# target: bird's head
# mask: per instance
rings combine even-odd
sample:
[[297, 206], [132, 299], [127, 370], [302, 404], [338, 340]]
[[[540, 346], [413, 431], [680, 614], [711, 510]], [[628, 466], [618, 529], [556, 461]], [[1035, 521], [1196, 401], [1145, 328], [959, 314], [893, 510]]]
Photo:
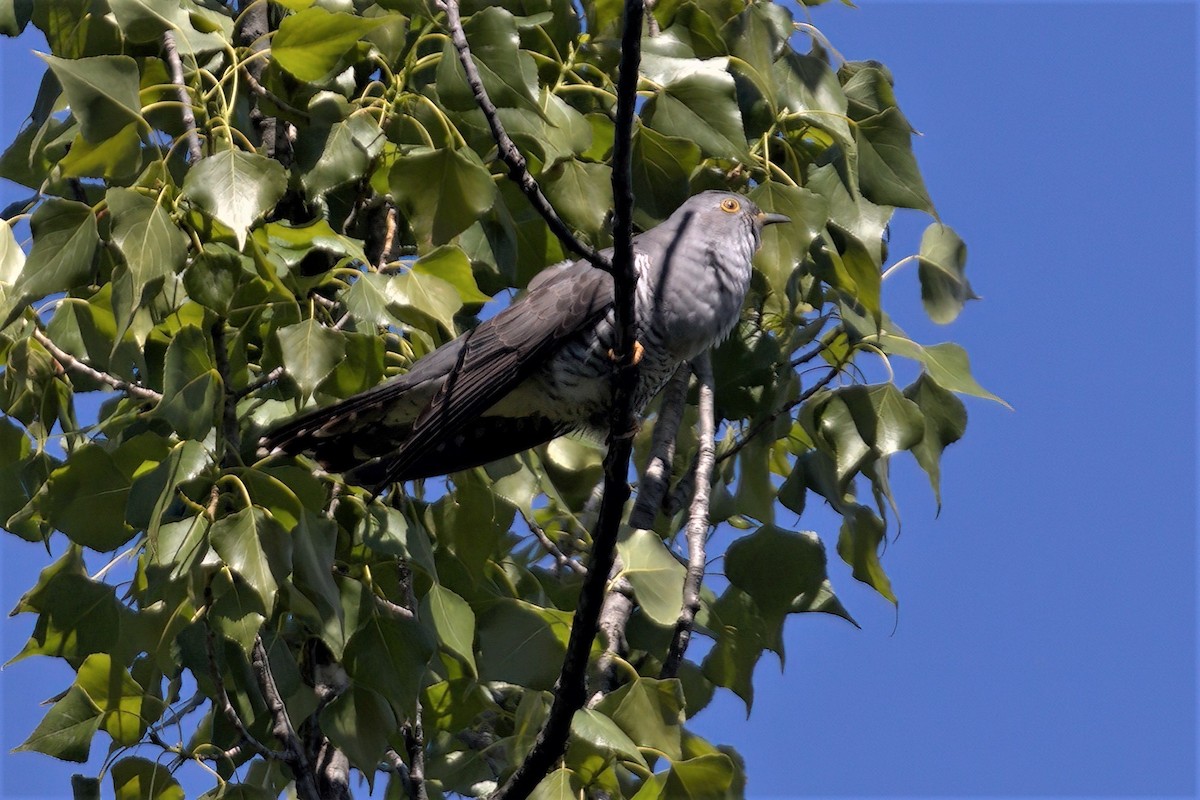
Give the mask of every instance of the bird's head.
[[762, 229], [768, 225], [791, 222], [790, 218], [784, 215], [764, 211], [746, 196], [726, 191], [708, 190], [691, 197], [674, 212], [664, 225], [680, 232], [686, 230], [689, 236], [697, 236], [715, 245], [737, 250], [745, 250], [744, 254], [748, 259], [759, 246]]

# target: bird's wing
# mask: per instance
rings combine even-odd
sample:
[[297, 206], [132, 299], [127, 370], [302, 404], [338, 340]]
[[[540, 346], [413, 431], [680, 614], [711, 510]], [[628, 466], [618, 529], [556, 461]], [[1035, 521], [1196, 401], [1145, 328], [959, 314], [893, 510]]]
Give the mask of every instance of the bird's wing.
[[[591, 325], [607, 312], [613, 303], [612, 277], [582, 261], [559, 269], [535, 285], [533, 290], [496, 316], [461, 337], [463, 343], [439, 390], [414, 422], [410, 434], [394, 457], [387, 458], [387, 481], [416, 472], [428, 472], [421, 465], [424, 458], [456, 446], [454, 439], [468, 425], [532, 374], [573, 335]], [[556, 425], [535, 426], [541, 438], [516, 449], [525, 449], [554, 435]]]
[[[379, 466], [370, 470], [371, 475], [438, 474], [416, 464], [440, 445], [448, 445], [467, 421], [483, 413], [538, 368], [565, 340], [603, 315], [612, 304], [612, 277], [582, 261], [568, 266], [544, 271], [531, 286], [532, 290], [495, 316], [415, 363], [408, 373], [338, 403], [306, 413], [268, 432], [260, 441], [260, 452], [309, 453], [331, 471], [346, 471], [374, 459]], [[553, 435], [549, 427], [537, 443]], [[444, 455], [433, 460], [458, 461]]]

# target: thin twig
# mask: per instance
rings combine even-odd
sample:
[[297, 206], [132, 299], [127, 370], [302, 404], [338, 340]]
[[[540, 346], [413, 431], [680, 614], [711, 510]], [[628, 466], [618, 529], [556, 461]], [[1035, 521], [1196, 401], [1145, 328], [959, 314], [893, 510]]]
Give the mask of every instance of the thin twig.
[[101, 371], [70, 355], [56, 345], [38, 329], [33, 329], [32, 338], [48, 351], [53, 358], [66, 370], [75, 372], [107, 385], [118, 391], [124, 392], [132, 397], [159, 402], [164, 398], [162, 394], [139, 384], [129, 382], [107, 373]]
[[284, 367], [280, 366], [273, 369], [241, 389], [237, 390], [233, 393], [234, 398], [239, 400], [266, 386], [279, 380], [285, 373]]
[[551, 230], [567, 248], [577, 253], [597, 268], [612, 271], [612, 265], [607, 257], [578, 239], [556, 212], [529, 171], [527, 162], [501, 123], [497, 110], [487, 93], [472, 57], [459, 12], [458, 0], [437, 0], [439, 7], [446, 12], [451, 38], [478, 106], [487, 120], [497, 147], [497, 155], [508, 168], [509, 177], [518, 185], [531, 204], [545, 220]]
[[618, 368], [614, 372], [612, 412], [604, 468], [603, 498], [594, 532], [589, 572], [582, 585], [567, 646], [550, 711], [527, 756], [504, 785], [491, 795], [492, 800], [525, 800], [564, 753], [572, 719], [586, 701], [586, 673], [609, 575], [614, 563], [617, 534], [630, 489], [627, 474], [636, 424], [633, 411], [634, 390], [639, 374], [633, 360], [635, 337], [634, 300], [637, 285], [632, 242], [632, 215], [631, 136], [634, 117], [644, 11], [643, 0], [625, 0], [613, 158], [614, 252], [612, 267], [616, 329], [615, 350]]
[[[610, 589], [605, 596], [598, 622], [598, 627], [604, 638], [605, 649], [598, 661], [599, 685], [588, 702], [588, 707], [592, 707], [617, 688], [617, 672], [618, 662], [625, 657], [628, 651], [628, 645], [625, 632], [634, 608], [633, 594], [626, 580], [622, 579], [625, 590], [621, 591], [615, 586]], [[610, 577], [611, 582], [624, 568], [619, 556], [614, 562]]]
[[251, 663], [264, 699], [273, 721], [272, 732], [285, 748], [279, 757], [292, 770], [298, 797], [302, 800], [322, 800], [319, 792], [306, 754], [296, 733], [276, 684], [266, 649], [260, 637], [256, 636], [251, 653]]
[[228, 355], [224, 318], [218, 317], [212, 326], [211, 333], [216, 369], [222, 381], [222, 409], [221, 438], [219, 447], [221, 467], [226, 469], [237, 465], [241, 441], [237, 415], [238, 395], [231, 389], [231, 370]]
[[520, 510], [521, 515], [529, 529], [542, 546], [554, 559], [559, 568], [567, 568], [581, 575], [587, 575], [587, 567], [566, 555], [549, 537], [539, 524], [522, 510]]
[[[217, 691], [217, 696], [213, 702], [220, 707], [220, 711], [238, 734], [241, 740], [247, 742], [254, 749], [266, 758], [275, 759], [283, 758], [283, 754], [270, 749], [250, 734], [237, 711], [232, 704], [225, 686], [222, 673], [216, 659], [214, 634], [206, 615], [204, 619], [205, 635], [205, 644], [210, 676]], [[206, 587], [205, 592], [206, 603], [210, 608], [212, 602], [211, 589]]]
[[642, 529], [652, 528], [663, 498], [669, 485], [678, 432], [686, 401], [691, 372], [688, 367], [681, 365], [663, 392], [654, 429], [650, 453], [651, 457], [641, 477], [635, 504], [630, 514], [629, 523], [631, 527]]
[[700, 591], [706, 563], [705, 545], [709, 524], [710, 475], [715, 462], [714, 383], [710, 357], [707, 351], [693, 361], [692, 365], [699, 383], [699, 417], [697, 423], [699, 447], [693, 494], [686, 530], [688, 549], [688, 562], [683, 586], [681, 611], [676, 624], [672, 641], [660, 672], [660, 680], [675, 677], [686, 652], [696, 615], [700, 606]]
[[181, 116], [184, 126], [190, 159], [193, 164], [199, 161], [203, 156], [195, 118], [187, 85], [184, 79], [183, 69], [173, 31], [168, 30], [163, 32], [163, 46], [172, 82], [175, 86], [178, 98], [181, 105]]

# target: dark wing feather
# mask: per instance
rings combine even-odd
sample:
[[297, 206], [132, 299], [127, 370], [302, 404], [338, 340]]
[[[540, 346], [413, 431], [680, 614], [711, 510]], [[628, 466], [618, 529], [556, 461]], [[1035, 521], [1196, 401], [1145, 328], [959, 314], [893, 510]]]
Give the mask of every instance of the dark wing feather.
[[[514, 440], [535, 440], [493, 457], [467, 457], [466, 453], [452, 454], [452, 441], [468, 424], [501, 399], [540, 366], [569, 337], [601, 318], [612, 304], [612, 277], [582, 262], [544, 271], [531, 284], [531, 291], [496, 316], [416, 362], [408, 373], [333, 405], [308, 412], [268, 432], [260, 441], [260, 452], [309, 453], [331, 471], [347, 471], [362, 466], [363, 482], [382, 475], [391, 477], [370, 482], [425, 477], [480, 464], [543, 442], [560, 432], [555, 425], [543, 421], [528, 424]], [[423, 397], [440, 383], [440, 387], [419, 413], [397, 414], [394, 408], [414, 394]], [[504, 426], [481, 425], [479, 436], [492, 445], [466, 448], [491, 453]], [[441, 469], [437, 464], [450, 464], [452, 469]]]
[[[496, 316], [465, 335], [455, 363], [436, 395], [415, 421], [411, 433], [394, 458], [389, 458], [384, 483], [417, 474], [432, 474], [423, 465], [423, 460], [454, 449], [458, 435], [536, 370], [573, 335], [594, 324], [607, 313], [614, 299], [610, 275], [581, 262], [563, 268], [535, 285], [535, 289]], [[484, 447], [476, 454], [461, 453], [459, 468], [477, 465], [545, 441], [559, 432], [558, 426], [542, 422], [529, 426], [525, 436], [513, 436], [513, 446]]]

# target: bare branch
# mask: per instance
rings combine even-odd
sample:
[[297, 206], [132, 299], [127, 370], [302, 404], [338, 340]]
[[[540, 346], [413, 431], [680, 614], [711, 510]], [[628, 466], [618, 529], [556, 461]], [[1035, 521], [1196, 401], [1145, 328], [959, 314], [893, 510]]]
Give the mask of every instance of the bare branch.
[[560, 569], [567, 568], [581, 575], [586, 575], [588, 571], [584, 565], [566, 555], [549, 537], [540, 525], [522, 510], [519, 510], [528, 528], [542, 546], [554, 559]]
[[411, 766], [408, 770], [407, 779], [410, 800], [428, 800], [424, 776], [425, 745], [419, 707], [412, 722], [406, 727], [404, 732], [406, 745], [409, 755]]
[[268, 385], [277, 381], [285, 374], [284, 367], [280, 366], [273, 369], [241, 389], [237, 390], [233, 393], [235, 399], [239, 400]]
[[72, 371], [123, 392], [134, 398], [159, 402], [164, 398], [162, 394], [136, 383], [132, 383], [101, 371], [70, 355], [57, 346], [41, 330], [33, 329], [32, 338], [48, 351], [53, 358], [60, 364], [65, 371]]
[[629, 518], [630, 526], [641, 529], [651, 528], [670, 482], [671, 467], [675, 452], [676, 440], [685, 405], [691, 370], [681, 365], [663, 392], [652, 440], [650, 459], [640, 481], [636, 501]]
[[710, 357], [707, 351], [691, 363], [699, 384], [699, 417], [697, 423], [699, 444], [693, 494], [686, 531], [688, 547], [688, 563], [684, 582], [681, 611], [675, 627], [673, 638], [660, 673], [662, 679], [675, 677], [686, 652], [695, 618], [700, 606], [700, 591], [706, 562], [705, 547], [709, 524], [710, 477], [715, 461], [714, 383]]
[[203, 156], [190, 96], [184, 77], [182, 64], [178, 51], [173, 31], [169, 30], [163, 32], [163, 47], [170, 73], [172, 82], [175, 86], [178, 98], [181, 105], [181, 116], [184, 126], [190, 160], [194, 163], [200, 160]]
[[509, 177], [519, 186], [532, 205], [546, 221], [550, 229], [564, 245], [598, 268], [611, 272], [612, 264], [603, 254], [579, 240], [557, 214], [528, 169], [527, 162], [504, 128], [495, 106], [488, 95], [473, 60], [462, 24], [457, 0], [437, 0], [439, 6], [445, 11], [452, 40], [477, 104], [487, 120], [497, 147], [497, 155], [508, 168]]
[[613, 378], [613, 404], [604, 469], [603, 497], [595, 529], [588, 575], [584, 579], [552, 705], [545, 722], [527, 756], [504, 785], [490, 797], [495, 800], [525, 800], [564, 752], [574, 713], [583, 707], [586, 697], [586, 676], [590, 649], [595, 637], [608, 577], [614, 564], [617, 534], [630, 488], [627, 475], [636, 424], [633, 412], [633, 398], [639, 372], [633, 359], [635, 338], [634, 300], [637, 280], [632, 243], [632, 213], [631, 138], [636, 99], [644, 11], [643, 0], [625, 0], [613, 158], [614, 254], [612, 267], [616, 329], [615, 353], [618, 367]]
[[293, 774], [298, 797], [302, 800], [322, 800], [305, 752], [293, 726], [275, 681], [266, 650], [261, 637], [256, 637], [251, 653], [251, 661], [254, 672], [268, 709], [273, 719], [272, 732], [285, 748], [279, 759], [287, 764]]
[[[627, 654], [628, 648], [625, 631], [634, 608], [632, 593], [627, 581], [621, 579], [622, 586], [614, 586], [606, 595], [599, 616], [598, 627], [605, 639], [605, 650], [598, 661], [599, 685], [587, 703], [591, 708], [617, 687], [617, 662]], [[610, 576], [610, 580], [620, 573], [623, 567], [619, 556], [615, 561]]]

